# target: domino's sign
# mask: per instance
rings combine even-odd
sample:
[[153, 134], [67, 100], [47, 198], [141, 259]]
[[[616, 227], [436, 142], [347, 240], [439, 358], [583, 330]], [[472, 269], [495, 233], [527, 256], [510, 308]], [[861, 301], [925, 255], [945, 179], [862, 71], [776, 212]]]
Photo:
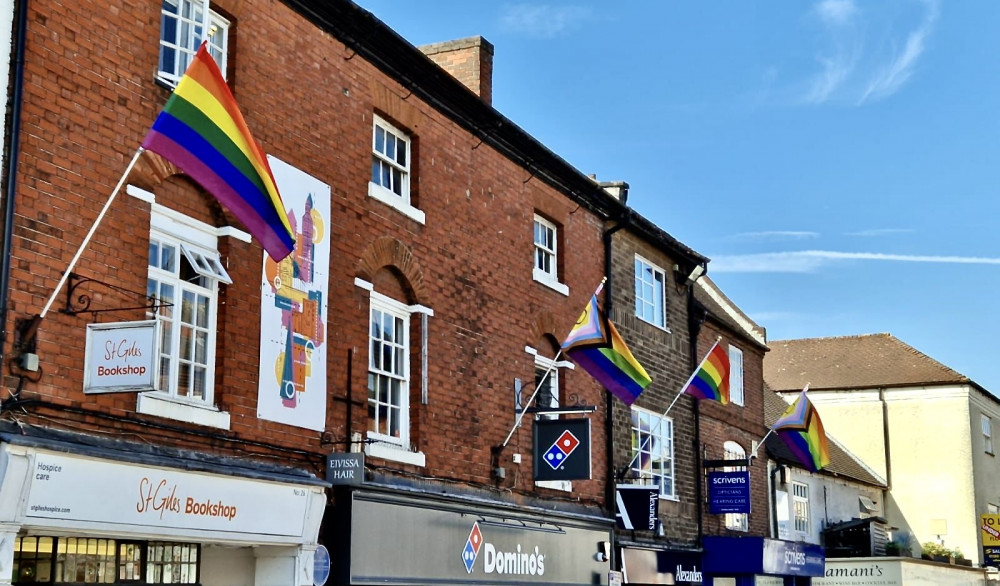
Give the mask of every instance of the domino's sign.
[[541, 419], [535, 421], [533, 430], [534, 444], [534, 457], [533, 464], [534, 480], [540, 481], [591, 479], [590, 419], [547, 420]]
[[545, 572], [545, 556], [540, 551], [539, 546], [524, 548], [518, 542], [514, 551], [501, 551], [494, 544], [484, 541], [478, 522], [474, 522], [462, 553], [462, 560], [468, 574], [473, 574], [481, 549], [483, 553], [482, 571], [487, 574], [492, 574], [518, 576], [543, 576]]

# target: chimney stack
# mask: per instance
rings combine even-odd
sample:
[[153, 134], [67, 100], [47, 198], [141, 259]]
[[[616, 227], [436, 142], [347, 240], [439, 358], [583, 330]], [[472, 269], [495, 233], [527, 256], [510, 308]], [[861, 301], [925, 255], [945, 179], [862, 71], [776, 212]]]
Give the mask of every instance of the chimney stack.
[[425, 45], [418, 47], [420, 51], [479, 96], [487, 105], [492, 105], [492, 77], [494, 46], [480, 35], [468, 38]]

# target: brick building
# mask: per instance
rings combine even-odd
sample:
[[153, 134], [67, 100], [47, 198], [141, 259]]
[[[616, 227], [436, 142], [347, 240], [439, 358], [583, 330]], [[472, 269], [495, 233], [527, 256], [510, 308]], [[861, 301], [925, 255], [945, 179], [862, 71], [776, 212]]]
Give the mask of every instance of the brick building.
[[[10, 123], [6, 131], [0, 360], [4, 365], [0, 426], [0, 583], [88, 583], [311, 584], [317, 547], [324, 544], [333, 557], [331, 583], [421, 584], [449, 580], [606, 584], [612, 519], [607, 480], [622, 454], [609, 455], [606, 394], [590, 377], [558, 357], [558, 346], [605, 273], [608, 231], [626, 218], [627, 206], [503, 117], [489, 104], [492, 47], [480, 38], [424, 50], [474, 72], [453, 77], [364, 10], [346, 1], [264, 0], [141, 0], [103, 6], [48, 0], [18, 0], [14, 6]], [[292, 256], [275, 263], [231, 213], [166, 159], [137, 149], [207, 29], [209, 47], [270, 163], [299, 243]], [[591, 421], [591, 479], [534, 483], [532, 416], [517, 424], [518, 409], [574, 407]], [[671, 364], [687, 361], [686, 323], [679, 313]], [[690, 268], [700, 258], [678, 245], [672, 261]], [[117, 193], [85, 248], [80, 248], [112, 193]], [[100, 373], [138, 373], [142, 375], [102, 381]], [[688, 516], [682, 538], [691, 541], [696, 533]], [[65, 284], [59, 285], [78, 249], [82, 251]], [[529, 405], [537, 380], [544, 391]]]

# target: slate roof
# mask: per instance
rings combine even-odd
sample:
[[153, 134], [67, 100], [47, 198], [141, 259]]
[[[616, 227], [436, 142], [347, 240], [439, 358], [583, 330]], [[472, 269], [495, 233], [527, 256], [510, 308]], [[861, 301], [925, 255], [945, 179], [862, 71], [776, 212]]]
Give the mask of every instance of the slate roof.
[[887, 333], [821, 338], [769, 341], [770, 351], [764, 359], [764, 379], [768, 386], [776, 392], [799, 391], [808, 383], [813, 390], [830, 389], [852, 389], [933, 385], [973, 384], [982, 389], [967, 377], [931, 358]]
[[[886, 482], [838, 443], [828, 434], [828, 439], [830, 462], [819, 474], [851, 479], [861, 483], [882, 488], [887, 486]], [[784, 441], [775, 434], [771, 434], [765, 441], [765, 449], [772, 460], [794, 467], [802, 468], [802, 464], [798, 459], [788, 448]], [[790, 404], [765, 385], [764, 394], [764, 410], [765, 422], [769, 428], [783, 413]]]

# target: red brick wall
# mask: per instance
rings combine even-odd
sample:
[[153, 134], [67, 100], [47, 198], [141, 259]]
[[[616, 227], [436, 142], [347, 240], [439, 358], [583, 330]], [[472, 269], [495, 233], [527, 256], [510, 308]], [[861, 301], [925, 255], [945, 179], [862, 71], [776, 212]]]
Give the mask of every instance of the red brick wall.
[[[521, 378], [528, 392], [535, 368], [525, 346], [537, 346], [539, 333], [563, 339], [603, 274], [602, 225], [598, 219], [442, 116], [328, 35], [321, 33], [275, 0], [221, 0], [216, 7], [234, 20], [229, 79], [249, 126], [265, 151], [331, 185], [331, 252], [329, 274], [327, 431], [338, 441], [366, 428], [366, 405], [352, 406], [348, 422], [344, 397], [366, 400], [368, 292], [355, 286], [354, 277], [380, 279], [378, 243], [389, 239], [413, 255], [408, 267], [389, 267], [413, 302], [429, 307], [429, 405], [416, 405], [419, 432], [412, 440], [426, 454], [427, 468], [407, 471], [485, 485], [492, 484], [490, 447], [502, 442], [514, 423], [514, 378]], [[169, 93], [152, 81], [157, 61], [160, 1], [119, 2], [112, 11], [104, 3], [34, 0], [30, 4], [22, 136], [13, 249], [11, 319], [38, 313]], [[180, 422], [135, 415], [135, 395], [82, 395], [84, 330], [91, 316], [50, 312], [38, 332], [41, 380], [27, 383], [23, 394], [74, 409], [30, 408], [29, 422], [77, 427], [84, 423], [103, 432], [226, 452], [262, 452], [301, 462], [307, 459], [320, 474], [319, 455], [347, 445], [321, 446], [318, 433], [256, 419], [261, 248], [232, 238], [221, 238], [219, 247], [235, 284], [221, 287], [216, 386], [217, 404], [232, 415], [232, 431], [207, 437], [136, 426], [133, 422], [76, 414], [76, 410], [184, 427]], [[74, 271], [130, 290], [145, 291], [149, 204], [121, 194]], [[413, 198], [427, 215], [423, 226], [367, 196], [373, 115], [375, 111], [414, 135]], [[153, 191], [159, 202], [218, 226], [233, 219], [193, 185], [169, 176], [170, 166], [146, 154], [129, 181]], [[571, 288], [568, 297], [532, 281], [532, 218], [536, 211], [556, 221], [561, 231], [561, 280]], [[515, 466], [508, 455], [531, 453], [530, 425], [526, 421], [504, 454], [505, 487], [517, 492], [532, 488], [530, 457]], [[603, 404], [603, 390], [579, 369], [564, 376], [564, 387], [591, 404]], [[605, 478], [603, 408], [592, 416], [595, 479]], [[573, 498], [603, 500], [602, 480], [575, 482]], [[102, 321], [142, 319], [141, 310], [101, 316]], [[106, 292], [94, 305], [124, 305], [122, 300]], [[412, 385], [419, 385], [419, 361], [413, 361]], [[406, 468], [386, 461], [386, 468]]]
[[[736, 442], [744, 449], [748, 457], [752, 455], [755, 443], [759, 443], [768, 431], [763, 422], [763, 391], [762, 366], [764, 353], [763, 349], [741, 337], [737, 336], [710, 317], [703, 325], [698, 338], [698, 351], [699, 361], [708, 351], [715, 340], [721, 336], [720, 344], [727, 348], [731, 344], [742, 350], [744, 373], [744, 406], [739, 406], [733, 403], [724, 406], [717, 402], [704, 400], [699, 402], [700, 418], [700, 439], [706, 460], [720, 460], [725, 458], [723, 445], [727, 441]], [[748, 532], [731, 531], [725, 528], [725, 516], [708, 514], [706, 505], [704, 519], [704, 534], [709, 535], [768, 535], [769, 522], [767, 463], [766, 451], [761, 446], [750, 468], [751, 509]], [[703, 494], [707, 495], [707, 484], [703, 484]]]

